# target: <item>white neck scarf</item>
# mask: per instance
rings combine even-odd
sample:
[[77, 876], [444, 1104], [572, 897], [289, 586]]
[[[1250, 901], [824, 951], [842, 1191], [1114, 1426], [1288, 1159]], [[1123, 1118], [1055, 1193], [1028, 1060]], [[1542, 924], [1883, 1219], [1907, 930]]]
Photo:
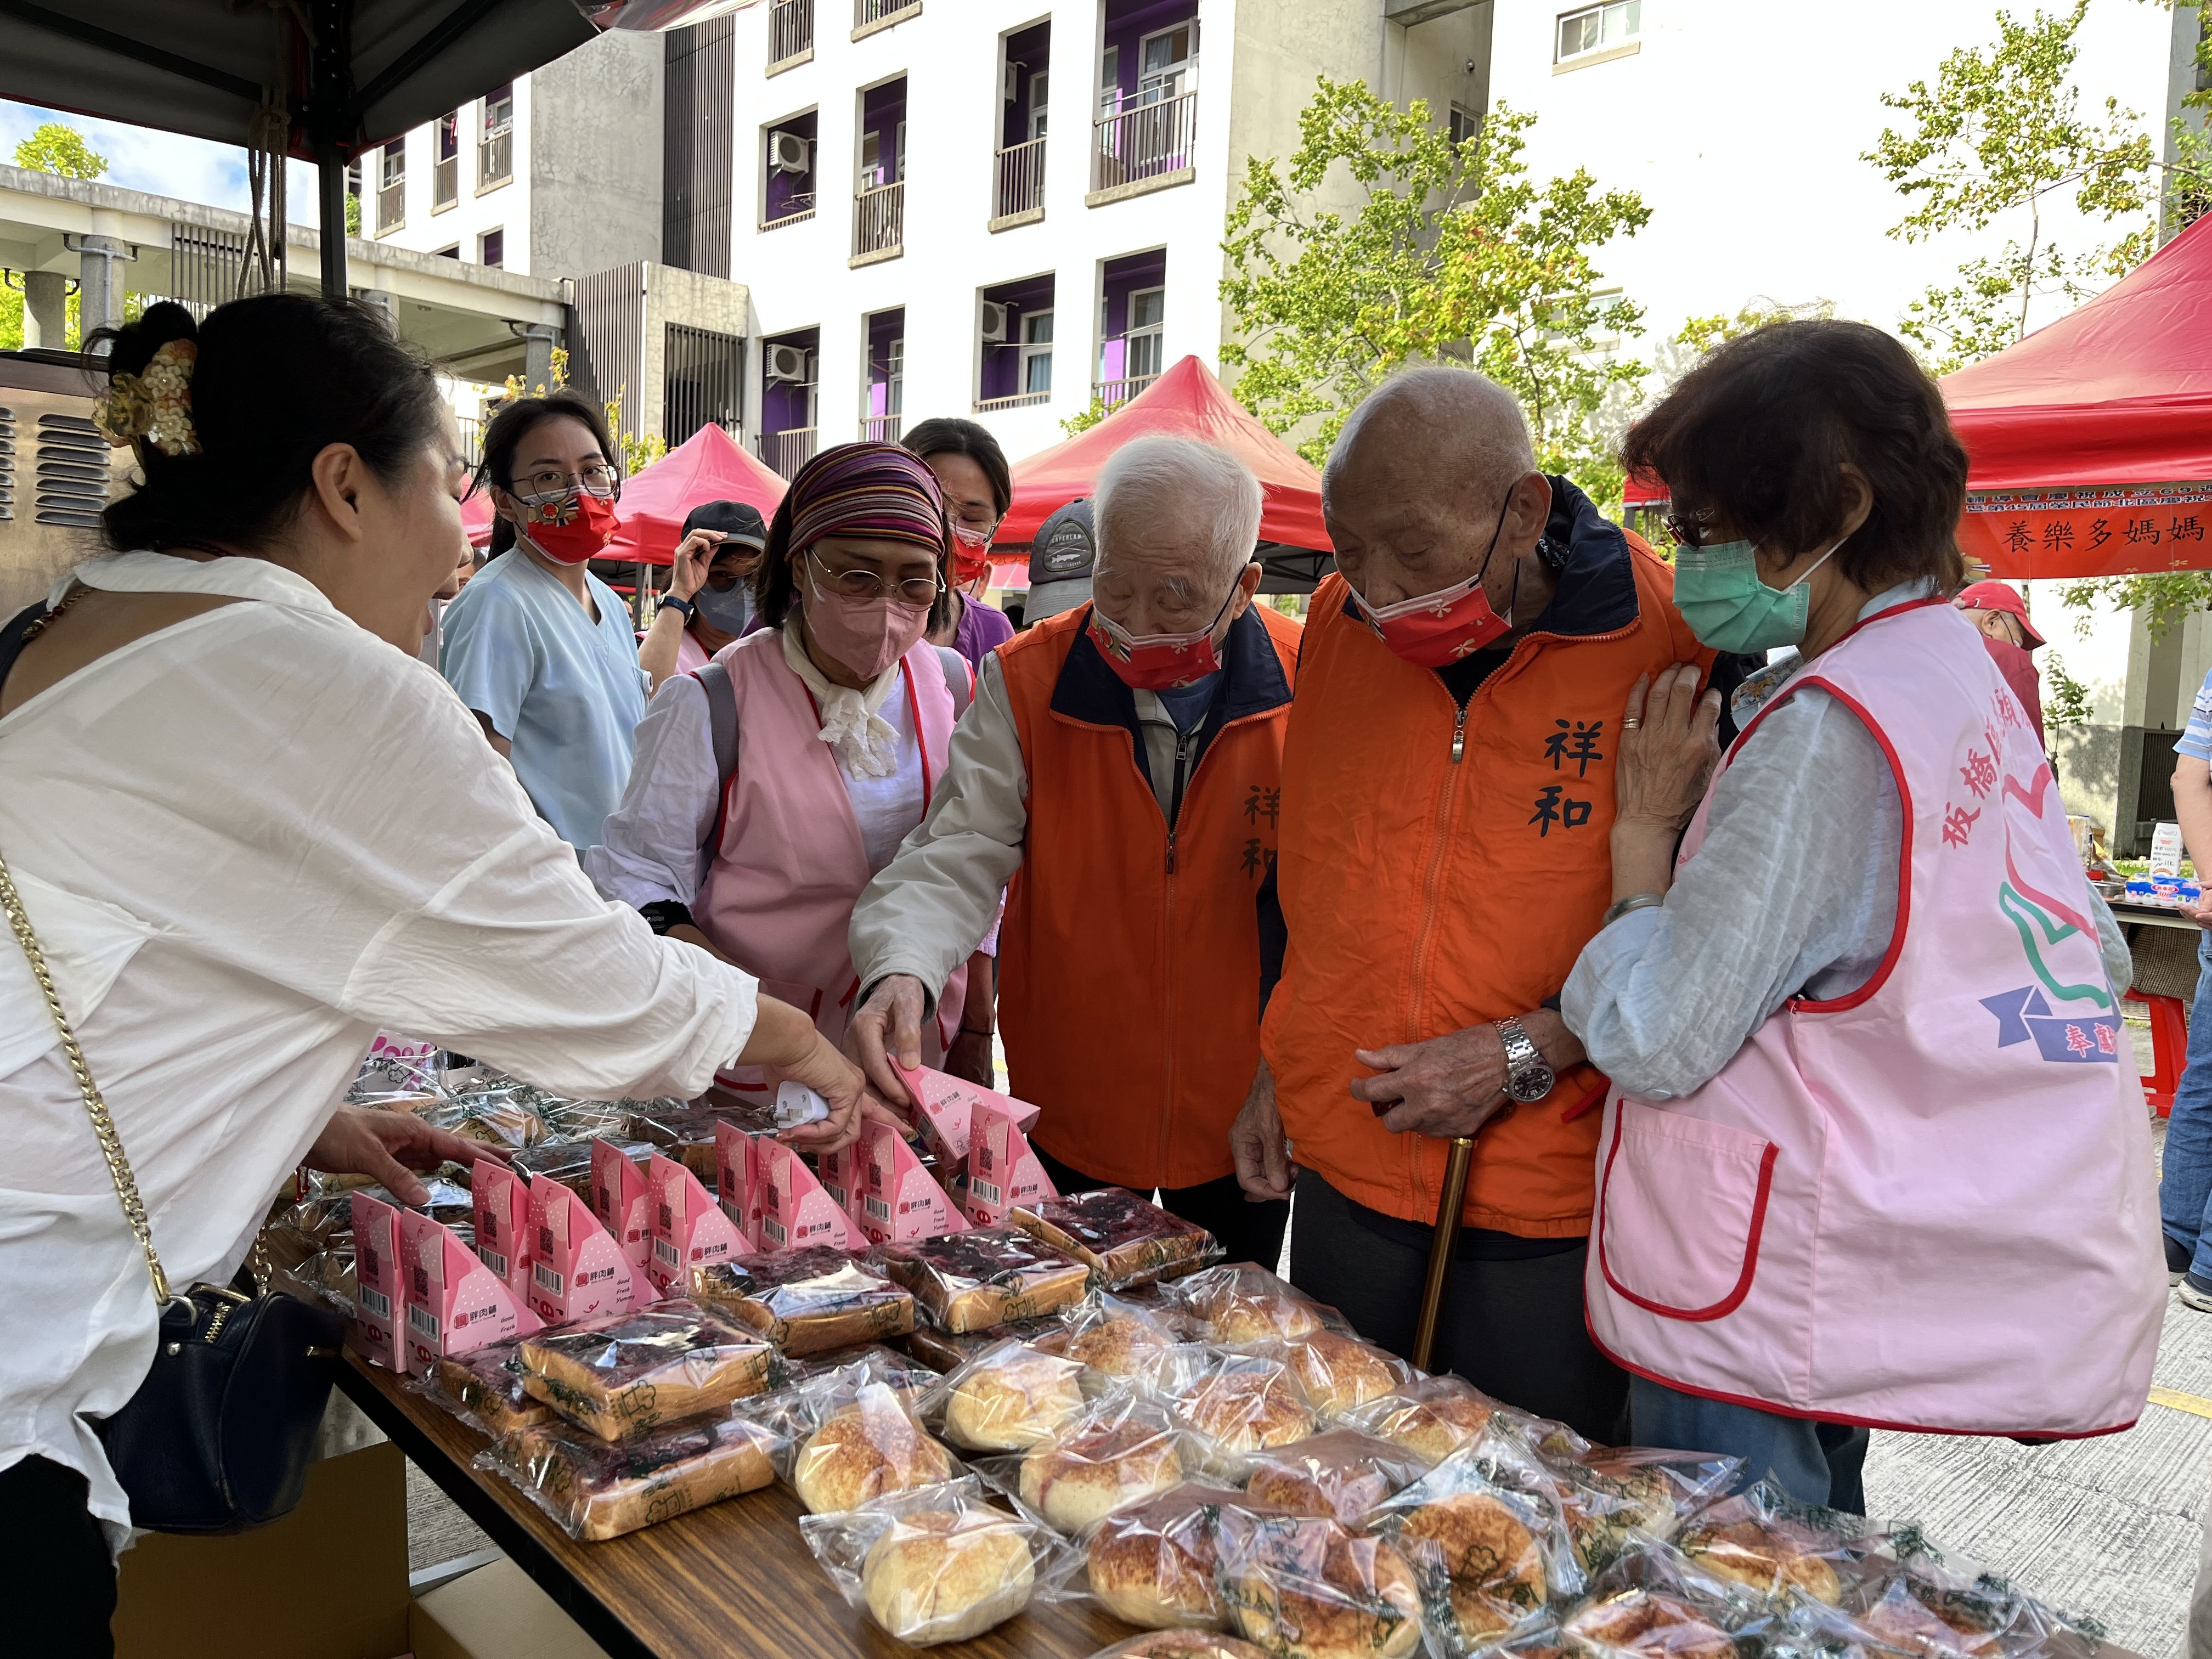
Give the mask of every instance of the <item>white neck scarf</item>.
[[898, 769], [898, 730], [877, 712], [901, 677], [901, 663], [895, 662], [869, 686], [860, 690], [830, 684], [808, 657], [798, 630], [801, 624], [796, 613], [781, 630], [784, 660], [815, 697], [823, 716], [819, 739], [830, 745], [842, 769], [856, 779], [889, 777]]

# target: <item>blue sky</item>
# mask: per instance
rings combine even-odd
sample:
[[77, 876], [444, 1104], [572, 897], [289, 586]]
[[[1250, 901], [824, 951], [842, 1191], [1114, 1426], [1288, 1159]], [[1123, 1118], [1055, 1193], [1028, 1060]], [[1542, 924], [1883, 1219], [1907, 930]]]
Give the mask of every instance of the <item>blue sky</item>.
[[[104, 183], [243, 212], [249, 205], [245, 150], [240, 148], [116, 122], [88, 118], [0, 99], [0, 161], [12, 162], [16, 146], [40, 124], [52, 119], [76, 126], [110, 164]], [[302, 163], [293, 162], [288, 181], [288, 216], [295, 222], [314, 222], [314, 170]]]

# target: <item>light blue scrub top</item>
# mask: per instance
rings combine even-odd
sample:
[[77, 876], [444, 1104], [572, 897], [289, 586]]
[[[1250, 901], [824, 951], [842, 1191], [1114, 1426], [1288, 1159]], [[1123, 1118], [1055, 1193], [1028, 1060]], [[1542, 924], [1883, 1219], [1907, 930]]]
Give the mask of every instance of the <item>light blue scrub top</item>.
[[467, 707], [489, 717], [497, 732], [510, 741], [513, 769], [538, 811], [566, 841], [579, 849], [599, 843], [604, 820], [620, 803], [632, 764], [634, 730], [647, 708], [646, 681], [629, 615], [620, 596], [587, 571], [586, 583], [599, 617], [597, 623], [560, 581], [518, 549], [496, 557], [475, 576], [444, 613], [441, 672]]

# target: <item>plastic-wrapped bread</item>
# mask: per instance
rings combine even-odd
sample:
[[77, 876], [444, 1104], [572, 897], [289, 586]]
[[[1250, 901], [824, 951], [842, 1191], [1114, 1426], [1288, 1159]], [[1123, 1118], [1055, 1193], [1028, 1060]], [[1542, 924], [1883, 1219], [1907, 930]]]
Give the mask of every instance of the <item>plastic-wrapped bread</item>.
[[756, 1332], [787, 1355], [805, 1355], [902, 1335], [914, 1328], [914, 1297], [853, 1254], [828, 1246], [807, 1246], [787, 1251], [744, 1255], [725, 1262], [692, 1269], [692, 1297]]
[[1107, 1187], [1045, 1200], [1030, 1209], [1017, 1209], [1012, 1215], [1014, 1224], [1085, 1262], [1108, 1288], [1119, 1289], [1192, 1272], [1222, 1253], [1219, 1245], [1207, 1230], [1173, 1215], [1126, 1188]]
[[1261, 1516], [1226, 1509], [1220, 1515], [1218, 1534], [1219, 1583], [1231, 1628], [1278, 1659], [1407, 1659], [1421, 1641], [1420, 1597], [1413, 1574], [1395, 1548], [1382, 1539], [1358, 1534], [1327, 1518]]
[[926, 1421], [941, 1420], [945, 1438], [969, 1450], [993, 1451], [1026, 1449], [1048, 1441], [1083, 1412], [1082, 1368], [1072, 1360], [1042, 1352], [1011, 1340], [995, 1344], [949, 1374], [921, 1404]]
[[1002, 1623], [1026, 1607], [1035, 1582], [1028, 1534], [1016, 1520], [986, 1507], [957, 1511], [926, 1510], [903, 1516], [869, 1552], [862, 1571], [861, 1584], [869, 1611], [888, 1632], [908, 1644], [920, 1646], [968, 1639]]
[[1597, 1573], [1640, 1538], [1673, 1539], [1683, 1522], [1729, 1487], [1742, 1463], [1739, 1458], [1638, 1448], [1595, 1448], [1582, 1459], [1548, 1458], [1546, 1462], [1557, 1481], [1566, 1522], [1578, 1559], [1587, 1572]]
[[1348, 1526], [1358, 1526], [1375, 1508], [1425, 1474], [1426, 1465], [1399, 1447], [1355, 1430], [1339, 1429], [1285, 1446], [1259, 1450], [1249, 1455], [1251, 1472], [1246, 1490], [1254, 1499], [1273, 1504], [1290, 1513], [1334, 1517]]
[[495, 1441], [478, 1462], [506, 1476], [574, 1539], [592, 1540], [612, 1538], [768, 1485], [774, 1480], [774, 1437], [767, 1429], [739, 1419], [721, 1418], [678, 1424], [613, 1443], [559, 1424], [519, 1430]]
[[1866, 1553], [1863, 1518], [1796, 1504], [1771, 1484], [1761, 1480], [1741, 1492], [1711, 1505], [1683, 1526], [1675, 1540], [1681, 1553], [1704, 1571], [1747, 1584], [1769, 1596], [1789, 1591], [1831, 1606], [1841, 1602]]
[[802, 1504], [817, 1514], [848, 1510], [882, 1497], [951, 1480], [961, 1472], [951, 1454], [916, 1421], [900, 1396], [881, 1382], [868, 1382], [853, 1392], [849, 1402], [831, 1409], [799, 1445], [791, 1468], [791, 1481]]
[[556, 1417], [552, 1407], [526, 1393], [517, 1341], [507, 1341], [436, 1359], [423, 1381], [424, 1393], [454, 1415], [493, 1437], [549, 1423]]
[[1688, 1601], [1661, 1590], [1636, 1587], [1594, 1601], [1565, 1620], [1560, 1629], [1575, 1647], [1607, 1659], [1736, 1659], [1737, 1647], [1729, 1632]]
[[1177, 1420], [1191, 1436], [1193, 1460], [1200, 1472], [1219, 1478], [1243, 1479], [1247, 1454], [1310, 1438], [1320, 1427], [1289, 1370], [1279, 1363], [1243, 1356], [1227, 1356], [1170, 1405]]
[[952, 1333], [934, 1329], [924, 1321], [900, 1340], [900, 1345], [918, 1362], [939, 1372], [951, 1372], [1003, 1340], [1018, 1340], [1042, 1352], [1065, 1353], [1071, 1339], [1070, 1330], [1055, 1315], [1036, 1318], [1018, 1320], [969, 1332]]
[[1498, 1403], [1456, 1376], [1420, 1376], [1398, 1392], [1381, 1396], [1346, 1414], [1349, 1420], [1366, 1431], [1401, 1447], [1431, 1463], [1439, 1462], [1474, 1441], [1500, 1409]]
[[609, 1440], [623, 1439], [678, 1419], [721, 1409], [769, 1386], [775, 1355], [767, 1344], [692, 1302], [672, 1299], [549, 1328], [518, 1345], [527, 1390], [568, 1419]]
[[1216, 1524], [1221, 1508], [1246, 1504], [1243, 1493], [1188, 1483], [1109, 1513], [1090, 1534], [1085, 1548], [1089, 1590], [1109, 1612], [1130, 1623], [1152, 1628], [1219, 1629], [1225, 1616], [1217, 1585]]
[[1349, 1334], [1349, 1327], [1337, 1311], [1313, 1301], [1274, 1274], [1250, 1262], [1208, 1267], [1169, 1286], [1200, 1326], [1200, 1334], [1218, 1344], [1236, 1346], [1298, 1340], [1331, 1330]]
[[1062, 1534], [1081, 1534], [1115, 1510], [1176, 1486], [1182, 1478], [1182, 1462], [1176, 1436], [1157, 1407], [1113, 1400], [1022, 1455], [1015, 1484], [1021, 1502]]
[[884, 1245], [879, 1252], [889, 1277], [914, 1293], [921, 1315], [939, 1330], [958, 1334], [1047, 1314], [1079, 1300], [1088, 1287], [1091, 1270], [1081, 1261], [1012, 1226], [979, 1228], [930, 1239]]
[[1181, 1629], [1150, 1631], [1117, 1642], [1091, 1656], [1091, 1659], [1271, 1659], [1265, 1650], [1221, 1632]]
[[1369, 1402], [1407, 1387], [1416, 1375], [1409, 1365], [1377, 1346], [1352, 1337], [1322, 1329], [1299, 1340], [1265, 1346], [1259, 1351], [1287, 1364], [1312, 1407], [1326, 1417], [1340, 1417]]

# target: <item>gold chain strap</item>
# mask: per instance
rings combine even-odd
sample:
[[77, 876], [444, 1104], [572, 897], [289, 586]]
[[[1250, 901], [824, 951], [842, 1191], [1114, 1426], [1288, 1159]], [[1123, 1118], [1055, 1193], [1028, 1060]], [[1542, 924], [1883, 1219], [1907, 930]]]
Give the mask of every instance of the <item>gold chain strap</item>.
[[157, 1304], [165, 1308], [175, 1298], [152, 1240], [144, 1207], [118, 1133], [58, 997], [56, 987], [3, 858], [0, 860], [0, 904], [27, 958], [59, 1036], [125, 1214], [143, 1251]]

